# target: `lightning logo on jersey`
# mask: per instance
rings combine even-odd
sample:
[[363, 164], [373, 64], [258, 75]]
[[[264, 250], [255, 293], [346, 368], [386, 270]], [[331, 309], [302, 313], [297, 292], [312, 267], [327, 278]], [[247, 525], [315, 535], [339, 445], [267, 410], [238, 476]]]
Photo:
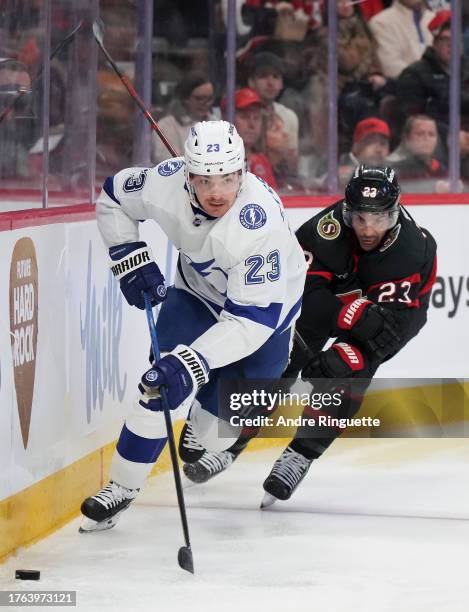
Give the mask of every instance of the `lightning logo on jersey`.
[[251, 203], [246, 205], [241, 209], [239, 217], [242, 225], [247, 229], [253, 230], [257, 229], [261, 227], [266, 223], [267, 217], [265, 212], [263, 208], [255, 203]]

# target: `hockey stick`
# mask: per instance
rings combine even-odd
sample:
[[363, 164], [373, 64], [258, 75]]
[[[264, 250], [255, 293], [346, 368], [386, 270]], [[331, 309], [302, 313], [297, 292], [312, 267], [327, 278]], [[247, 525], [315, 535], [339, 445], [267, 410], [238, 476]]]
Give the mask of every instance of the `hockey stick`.
[[[84, 24], [82, 19], [78, 24], [57, 46], [52, 52], [49, 58], [49, 62], [63, 49], [69, 44], [75, 35], [82, 26]], [[20, 89], [15, 98], [11, 101], [9, 105], [4, 108], [0, 114], [0, 124], [14, 107], [19, 99], [30, 90], [24, 89]], [[34, 77], [31, 82], [31, 87], [36, 81], [40, 79], [44, 71], [44, 66], [42, 66], [38, 73]]]
[[295, 329], [294, 335], [297, 342], [302, 350], [307, 353], [308, 357], [311, 359], [316, 355], [308, 346], [306, 342], [298, 331], [299, 330]]
[[[194, 573], [194, 568], [193, 559], [189, 536], [189, 530], [183, 493], [173, 429], [168, 401], [166, 393], [166, 389], [163, 385], [159, 390], [161, 395], [170, 451], [172, 465], [178, 502], [185, 541], [185, 546], [180, 547], [178, 554], [178, 562], [181, 568], [191, 573]], [[151, 339], [153, 354], [156, 361], [160, 360], [160, 355], [154, 318], [152, 308], [148, 294], [144, 292], [145, 307]]]
[[173, 157], [177, 157], [179, 155], [169, 142], [165, 135], [148, 110], [127, 76], [123, 73], [114, 61], [104, 46], [103, 41], [103, 25], [101, 20], [95, 20], [93, 23], [93, 34], [96, 41], [107, 60], [122, 82], [131, 96], [134, 100], [147, 120], [148, 120], [153, 130], [156, 131], [165, 146]]

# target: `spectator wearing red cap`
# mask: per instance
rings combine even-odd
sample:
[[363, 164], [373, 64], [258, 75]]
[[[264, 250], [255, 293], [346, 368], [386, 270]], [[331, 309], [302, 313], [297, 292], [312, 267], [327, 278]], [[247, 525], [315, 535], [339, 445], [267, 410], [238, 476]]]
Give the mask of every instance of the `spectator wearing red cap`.
[[384, 75], [389, 78], [396, 78], [410, 64], [420, 59], [425, 49], [431, 42], [431, 35], [427, 27], [434, 14], [425, 7], [424, 0], [394, 0], [391, 6], [372, 17], [368, 23], [377, 45], [377, 53]]
[[364, 119], [357, 123], [353, 136], [353, 143], [351, 152], [343, 154], [339, 161], [338, 175], [339, 185], [343, 187], [347, 184], [356, 167], [363, 163], [369, 166], [384, 166], [386, 158], [389, 154], [389, 150], [391, 134], [389, 126], [385, 121], [376, 117], [370, 117]]
[[[241, 88], [235, 94], [235, 126], [244, 143], [248, 164], [249, 171], [266, 181], [272, 188], [277, 189], [277, 184], [272, 167], [266, 154], [262, 151], [263, 117], [263, 112], [265, 105], [257, 93], [253, 90], [249, 88]], [[224, 116], [226, 109], [226, 96], [221, 103], [221, 109]]]
[[[404, 70], [397, 81], [397, 97], [403, 113], [407, 116], [414, 114], [425, 113], [436, 120], [442, 145], [446, 143], [449, 120], [449, 93], [451, 46], [451, 10], [440, 10], [428, 25], [434, 39], [431, 45], [427, 47], [421, 59]], [[463, 56], [461, 68], [461, 103], [462, 111], [469, 107], [469, 64]]]

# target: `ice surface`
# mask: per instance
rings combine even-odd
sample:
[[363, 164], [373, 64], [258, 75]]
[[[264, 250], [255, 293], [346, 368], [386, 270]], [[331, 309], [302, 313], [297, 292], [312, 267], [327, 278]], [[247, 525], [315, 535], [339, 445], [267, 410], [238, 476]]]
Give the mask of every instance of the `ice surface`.
[[[339, 440], [321, 460], [317, 461], [291, 501], [278, 503], [270, 510], [260, 511], [258, 507], [263, 495], [262, 484], [281, 448], [244, 454], [228, 471], [206, 484], [185, 489], [196, 574], [192, 576], [177, 566], [176, 555], [183, 542], [171, 473], [152, 479], [136, 503], [122, 517], [118, 526], [107, 532], [78, 535], [78, 519], [40, 543], [20, 551], [0, 567], [0, 590], [77, 590], [77, 610], [89, 611], [242, 612], [248, 611], [387, 612], [468, 612], [469, 608], [469, 446], [467, 440]], [[14, 568], [41, 569], [40, 583], [15, 581]]]

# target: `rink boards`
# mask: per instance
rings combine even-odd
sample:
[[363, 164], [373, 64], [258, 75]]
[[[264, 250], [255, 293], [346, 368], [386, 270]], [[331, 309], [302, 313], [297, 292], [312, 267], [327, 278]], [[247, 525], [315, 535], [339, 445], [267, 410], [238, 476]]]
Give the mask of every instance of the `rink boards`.
[[[135, 383], [147, 366], [148, 334], [144, 314], [126, 306], [108, 268], [107, 257], [91, 212], [83, 215], [61, 216], [55, 211], [55, 218], [41, 215], [13, 223], [0, 214], [2, 253], [0, 264], [1, 286], [5, 288], [0, 298], [0, 544], [0, 557], [56, 528], [75, 515], [84, 496], [93, 491], [105, 480], [114, 441], [119, 431], [123, 416], [135, 396]], [[427, 326], [399, 357], [380, 369], [379, 376], [393, 378], [467, 378], [469, 359], [469, 278], [468, 263], [469, 205], [446, 205], [410, 207], [419, 223], [433, 233], [439, 245], [439, 270]], [[141, 228], [167, 278], [174, 274], [176, 254], [154, 222], [145, 222]], [[294, 229], [318, 210], [289, 207], [288, 214]], [[256, 443], [262, 446], [280, 444], [284, 441], [264, 439]], [[170, 467], [166, 457], [159, 468]]]

